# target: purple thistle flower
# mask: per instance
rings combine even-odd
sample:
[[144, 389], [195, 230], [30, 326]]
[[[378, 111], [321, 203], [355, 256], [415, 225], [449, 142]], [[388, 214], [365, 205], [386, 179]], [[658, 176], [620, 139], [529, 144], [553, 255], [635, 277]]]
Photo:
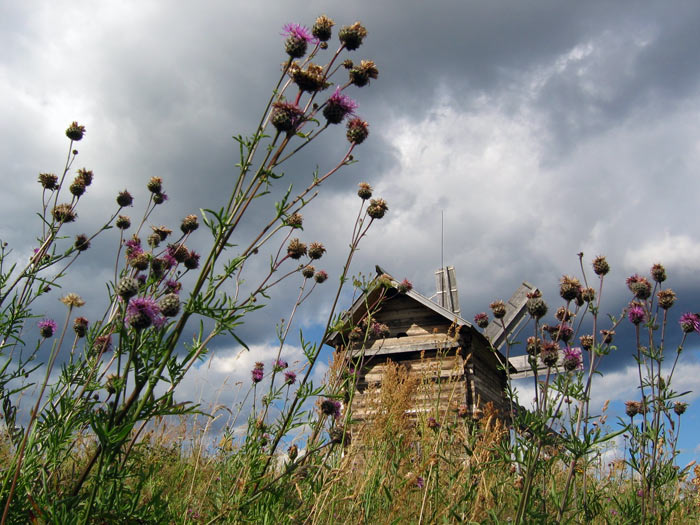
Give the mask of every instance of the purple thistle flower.
[[418, 475], [415, 481], [416, 487], [419, 489], [423, 489], [424, 487], [424, 478]]
[[341, 404], [339, 401], [327, 398], [321, 402], [321, 412], [325, 415], [331, 416], [337, 419], [340, 415], [341, 408]]
[[488, 317], [488, 315], [484, 312], [483, 312], [476, 314], [474, 317], [474, 321], [476, 325], [483, 329], [487, 327], [489, 322]]
[[274, 370], [276, 371], [280, 371], [285, 369], [288, 367], [288, 363], [286, 361], [282, 360], [276, 360], [273, 366]]
[[294, 384], [296, 380], [296, 373], [292, 371], [286, 371], [284, 374], [285, 379], [285, 383], [289, 385]]
[[570, 371], [581, 369], [583, 365], [582, 356], [582, 351], [580, 347], [566, 347], [563, 351], [563, 366], [565, 370]]
[[261, 382], [264, 376], [264, 364], [260, 362], [256, 362], [254, 367], [251, 373], [252, 380], [254, 384]]
[[164, 263], [164, 264], [167, 269], [171, 269], [179, 264], [177, 260], [169, 253], [167, 253], [161, 257], [161, 259]]
[[126, 255], [128, 259], [132, 259], [142, 254], [143, 250], [141, 246], [140, 240], [131, 238], [133, 239], [126, 240], [124, 244], [126, 248]]
[[318, 41], [307, 28], [296, 23], [287, 23], [283, 28], [283, 36], [287, 36], [285, 43], [285, 52], [292, 58], [301, 58], [306, 54], [307, 46], [309, 43]]
[[283, 26], [283, 36], [296, 39], [303, 40], [307, 43], [311, 43], [316, 40], [313, 36], [308, 28], [297, 23], [288, 23]]
[[404, 294], [412, 290], [413, 287], [412, 283], [405, 278], [398, 286], [397, 288], [398, 292]]
[[176, 294], [180, 292], [182, 286], [181, 283], [175, 280], [170, 279], [165, 282], [165, 286], [168, 291], [168, 292], [173, 293], [177, 293]]
[[342, 93], [340, 86], [338, 86], [333, 94], [329, 97], [323, 110], [323, 114], [329, 123], [334, 124], [338, 124], [349, 114], [353, 114], [354, 110], [358, 107], [357, 103], [349, 97]]
[[688, 333], [693, 331], [700, 332], [700, 316], [695, 313], [688, 312], [682, 315], [679, 322], [682, 329], [684, 333]]
[[127, 309], [126, 321], [133, 327], [138, 330], [147, 328], [152, 325], [158, 328], [162, 327], [165, 322], [164, 318], [160, 316], [160, 309], [157, 302], [153, 298], [141, 297], [139, 298], [132, 298], [129, 302]]
[[42, 337], [47, 338], [51, 337], [57, 331], [57, 326], [56, 322], [50, 319], [44, 319], [38, 323], [39, 332]]
[[638, 326], [642, 322], [643, 322], [645, 318], [645, 314], [644, 310], [640, 304], [636, 303], [631, 303], [628, 309], [628, 317], [629, 321]]

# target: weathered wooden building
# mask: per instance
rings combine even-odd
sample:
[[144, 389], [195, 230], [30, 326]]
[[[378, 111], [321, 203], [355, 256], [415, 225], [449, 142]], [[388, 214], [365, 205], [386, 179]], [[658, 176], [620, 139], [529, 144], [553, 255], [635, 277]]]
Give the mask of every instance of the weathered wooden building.
[[[376, 397], [385, 370], [389, 361], [405, 368], [410, 375], [418, 376], [420, 386], [413, 395], [411, 412], [417, 415], [423, 411], [435, 417], [460, 407], [473, 414], [485, 404], [490, 402], [506, 418], [509, 410], [509, 403], [503, 392], [506, 386], [505, 357], [500, 351], [493, 349], [486, 336], [477, 328], [460, 316], [455, 291], [450, 284], [450, 272], [445, 272], [437, 278], [448, 281], [438, 286], [438, 300], [447, 306], [442, 306], [412, 289], [407, 290], [400, 283], [378, 268], [378, 278], [390, 282], [389, 286], [377, 287], [365, 298], [358, 299], [347, 312], [345, 328], [333, 334], [326, 342], [340, 352], [345, 352], [356, 371], [356, 387], [352, 403], [353, 419], [360, 420], [371, 418], [372, 396]], [[509, 303], [507, 321], [512, 325], [519, 321], [524, 303], [515, 295]], [[496, 338], [501, 336], [497, 329], [491, 335]], [[510, 372], [517, 372], [511, 365]]]

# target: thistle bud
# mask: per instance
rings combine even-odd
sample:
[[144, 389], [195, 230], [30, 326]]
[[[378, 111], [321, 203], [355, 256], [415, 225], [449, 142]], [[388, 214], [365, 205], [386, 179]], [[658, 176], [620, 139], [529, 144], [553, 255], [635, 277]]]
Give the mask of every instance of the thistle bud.
[[81, 180], [86, 187], [91, 185], [94, 175], [92, 171], [85, 168], [78, 169], [78, 174], [75, 180]]
[[74, 319], [73, 329], [79, 339], [86, 335], [88, 324], [88, 320], [84, 317], [78, 317]]
[[308, 248], [308, 254], [311, 259], [316, 260], [321, 258], [326, 251], [326, 250], [322, 243], [316, 242], [312, 242]]
[[76, 177], [73, 182], [69, 187], [69, 190], [72, 195], [79, 198], [85, 193], [86, 187], [82, 180]]
[[119, 215], [115, 223], [116, 227], [122, 230], [128, 229], [131, 225], [131, 222], [129, 216]]
[[301, 214], [297, 213], [293, 213], [293, 214], [287, 217], [284, 224], [293, 228], [301, 228], [303, 223], [303, 218]]
[[365, 182], [362, 182], [358, 184], [359, 188], [357, 193], [359, 197], [363, 200], [366, 200], [372, 197], [372, 188], [369, 184]]
[[656, 263], [652, 267], [650, 272], [655, 282], [660, 283], [665, 281], [667, 277], [665, 268], [662, 264]]
[[373, 219], [382, 219], [388, 209], [388, 205], [384, 199], [372, 199], [367, 209], [367, 214]]
[[62, 203], [64, 204], [59, 204], [53, 208], [52, 213], [54, 220], [61, 223], [69, 223], [75, 221], [77, 214], [73, 210], [71, 205], [66, 203]]
[[328, 277], [328, 275], [325, 271], [321, 270], [319, 270], [314, 276], [314, 280], [318, 283], [320, 284], [326, 281]]
[[152, 194], [157, 194], [162, 192], [162, 178], [158, 177], [151, 177], [147, 184], [147, 188]]
[[675, 303], [676, 298], [676, 294], [670, 289], [664, 289], [657, 292], [658, 302], [659, 300], [659, 305], [662, 309], [667, 310]]
[[76, 236], [74, 245], [75, 249], [81, 252], [87, 250], [90, 246], [90, 242], [86, 234], [80, 234]]
[[197, 215], [191, 214], [185, 217], [182, 221], [181, 226], [181, 231], [185, 234], [190, 233], [198, 229], [199, 225], [198, 223], [198, 219]]
[[304, 267], [303, 267], [301, 271], [302, 275], [306, 278], [308, 279], [313, 277], [315, 273], [315, 269], [312, 265], [308, 265]]
[[478, 327], [483, 329], [487, 327], [489, 323], [488, 316], [485, 312], [481, 312], [483, 313], [479, 313], [474, 316], [474, 321], [475, 323]]
[[369, 135], [369, 129], [368, 131], [369, 124], [358, 117], [348, 120], [346, 135], [347, 140], [352, 144], [360, 145]]
[[581, 286], [579, 280], [575, 278], [570, 276], [564, 275], [560, 282], [560, 295], [564, 300], [568, 301], [575, 300], [579, 293]]

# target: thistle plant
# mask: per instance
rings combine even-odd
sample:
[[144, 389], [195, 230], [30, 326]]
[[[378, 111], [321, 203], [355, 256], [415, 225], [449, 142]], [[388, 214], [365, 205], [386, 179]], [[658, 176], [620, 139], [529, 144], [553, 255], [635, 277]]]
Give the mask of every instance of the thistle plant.
[[[284, 362], [286, 344], [296, 312], [329, 274], [317, 267], [326, 250], [321, 242], [303, 240], [303, 210], [317, 198], [319, 187], [342, 169], [354, 163], [353, 152], [369, 135], [369, 124], [356, 114], [359, 105], [348, 94], [379, 77], [373, 61], [363, 60], [357, 65], [341, 56], [360, 47], [368, 32], [359, 22], [339, 29], [337, 49], [328, 50], [334, 21], [321, 16], [310, 30], [298, 24], [285, 25], [283, 47], [287, 59], [251, 136], [235, 136], [241, 158], [230, 195], [220, 204], [185, 216], [177, 229], [151, 223], [161, 206], [167, 205], [166, 181], [154, 175], [146, 184], [146, 201], [140, 221], [123, 213], [143, 198], [124, 189], [116, 196], [116, 210], [95, 234], [79, 234], [66, 249], [60, 234], [66, 224], [78, 221], [79, 204], [93, 180], [93, 171], [80, 168], [72, 181], [68, 178], [78, 153], [72, 146], [86, 135], [85, 127], [74, 122], [65, 132], [69, 139], [68, 156], [61, 176], [41, 173], [41, 231], [34, 254], [24, 268], [8, 265], [9, 248], [3, 243], [0, 264], [0, 320], [2, 329], [0, 387], [5, 428], [13, 446], [10, 464], [0, 472], [1, 525], [29, 520], [95, 522], [152, 520], [161, 503], [156, 494], [146, 501], [142, 485], [147, 477], [137, 459], [141, 438], [155, 419], [198, 413], [198, 406], [177, 400], [177, 387], [191, 368], [206, 355], [215, 338], [230, 337], [247, 349], [239, 330], [249, 314], [263, 307], [273, 289], [284, 281], [299, 280], [300, 290], [288, 320], [278, 328], [279, 351], [273, 365], [257, 364], [250, 375], [253, 406], [241, 450], [232, 469], [243, 483], [220, 488], [229, 500], [217, 510], [221, 519], [233, 519], [275, 486], [272, 465], [276, 452], [292, 430], [324, 420], [307, 406], [328, 397], [324, 386], [314, 386], [310, 379], [320, 354], [321, 344], [302, 341], [306, 362], [295, 372]], [[83, 303], [74, 293], [62, 298], [68, 310], [61, 330], [50, 318], [38, 322], [40, 338], [34, 350], [28, 353], [23, 339], [35, 299], [51, 292], [79, 256], [83, 258], [95, 236], [113, 228], [119, 231], [114, 270], [105, 310], [100, 316], [90, 304], [73, 320], [74, 309]], [[343, 124], [347, 148], [341, 158], [323, 172], [314, 171], [300, 191], [289, 184], [280, 193], [284, 163], [324, 134]], [[326, 326], [327, 334], [337, 320], [336, 305], [348, 278], [353, 255], [372, 224], [384, 216], [389, 206], [381, 198], [367, 203], [363, 198]], [[32, 412], [23, 415], [18, 399], [32, 384], [24, 379], [43, 366], [46, 373]], [[200, 222], [211, 236], [210, 249], [201, 255], [187, 246], [193, 235], [200, 235]], [[267, 214], [253, 235], [244, 234], [240, 225], [254, 210]], [[33, 364], [44, 344], [52, 346], [47, 363]], [[319, 442], [314, 437], [306, 457], [338, 441]], [[63, 345], [73, 327], [74, 337], [67, 360]], [[267, 393], [259, 399], [258, 385], [268, 377]], [[275, 192], [280, 196], [276, 203], [268, 201]], [[192, 340], [182, 339], [194, 327]], [[271, 256], [266, 266], [263, 253]]]
[[[633, 275], [626, 282], [634, 298], [618, 316], [609, 316], [610, 321], [601, 326], [601, 306], [605, 277], [611, 268], [603, 256], [596, 257], [591, 264], [599, 282], [590, 284], [583, 263], [583, 254], [579, 254], [582, 279], [567, 275], [561, 278], [559, 292], [564, 304], [555, 311], [555, 324], [542, 323], [550, 309], [538, 289], [528, 294], [526, 309], [532, 322], [532, 334], [523, 341], [534, 380], [533, 408], [523, 408], [511, 380], [509, 366], [503, 365], [508, 380], [506, 393], [511, 403], [511, 438], [501, 447], [501, 458], [517, 476], [514, 483], [519, 495], [513, 518], [518, 524], [555, 516], [558, 523], [580, 514], [589, 522], [600, 517], [602, 494], [590, 487], [598, 484], [588, 475], [608, 441], [624, 433], [630, 437], [629, 456], [624, 459], [632, 475], [627, 481], [627, 491], [609, 496], [615, 515], [633, 522], [667, 522], [679, 505], [676, 488], [689, 472], [690, 466], [680, 470], [675, 464], [680, 419], [687, 405], [679, 400], [685, 393], [673, 391], [671, 384], [678, 359], [688, 335], [700, 328], [697, 314], [685, 313], [680, 320], [682, 336], [670, 368], [663, 368], [669, 313], [676, 299], [675, 292], [662, 286], [667, 276], [664, 267], [657, 263], [650, 270], [654, 285], [644, 277]], [[638, 371], [640, 401], [628, 401], [626, 411], [631, 421], [620, 420], [620, 428], [613, 430], [606, 425], [608, 401], [599, 413], [593, 413], [590, 403], [596, 375], [601, 375], [600, 364], [609, 353], [625, 351], [614, 345], [616, 331], [627, 321], [633, 325], [637, 337], [633, 355]], [[505, 304], [501, 301], [491, 303], [492, 314], [505, 332]], [[510, 356], [517, 341], [511, 333], [506, 339], [506, 357]], [[547, 477], [561, 468], [564, 483], [549, 482]], [[485, 313], [475, 316], [475, 322], [483, 327], [489, 322]]]

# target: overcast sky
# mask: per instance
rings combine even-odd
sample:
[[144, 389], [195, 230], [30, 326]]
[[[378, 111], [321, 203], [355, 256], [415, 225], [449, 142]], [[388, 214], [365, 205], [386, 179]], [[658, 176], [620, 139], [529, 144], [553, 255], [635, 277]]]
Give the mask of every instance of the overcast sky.
[[[433, 295], [434, 271], [440, 266], [441, 211], [444, 215], [444, 261], [456, 267], [463, 316], [468, 319], [498, 297], [506, 300], [523, 279], [541, 288], [554, 309], [558, 305], [557, 284], [562, 274], [580, 274], [576, 253], [584, 252], [588, 273], [593, 256], [605, 254], [612, 267], [604, 310], [617, 314], [629, 299], [623, 279], [661, 261], [668, 269], [670, 285], [681, 297], [672, 317], [697, 308], [700, 238], [696, 218], [700, 157], [700, 31], [700, 5], [694, 1], [654, 2], [389, 1], [321, 2], [174, 2], [170, 1], [74, 2], [4, 2], [0, 8], [0, 98], [3, 218], [0, 234], [20, 258], [31, 252], [31, 240], [40, 226], [34, 213], [41, 201], [37, 173], [61, 170], [67, 144], [62, 132], [73, 119], [88, 127], [76, 164], [93, 170], [97, 178], [81, 204], [81, 220], [70, 233], [80, 233], [106, 216], [118, 191], [128, 187], [143, 205], [147, 178], [162, 176], [170, 199], [154, 222], [175, 225], [183, 215], [222, 205], [234, 177], [237, 149], [230, 136], [252, 131], [285, 59], [280, 28], [288, 21], [311, 25], [318, 14], [327, 14], [342, 26], [360, 19], [370, 33], [351, 59], [374, 59], [381, 73], [369, 87], [348, 91], [359, 103], [358, 113], [370, 123], [371, 137], [355, 151], [358, 163], [343, 170], [305, 213], [304, 241], [322, 241], [329, 251], [322, 264], [336, 282], [357, 208], [356, 184], [368, 180], [389, 203], [390, 213], [372, 229], [352, 268], [370, 275], [378, 263], [399, 279], [407, 276], [422, 294]], [[259, 352], [232, 359], [239, 351], [230, 341], [219, 341], [215, 376], [199, 371], [209, 384], [247, 379], [252, 362], [271, 353], [275, 322], [288, 315], [294, 285], [280, 291], [272, 305], [247, 323], [240, 333]], [[116, 247], [112, 231], [85, 256], [79, 277], [67, 282], [88, 299], [101, 297]], [[313, 168], [329, 170], [347, 145], [340, 127], [284, 169], [298, 188], [309, 182]], [[616, 404], [638, 396], [623, 378], [630, 374], [632, 348], [624, 348], [606, 364]], [[700, 371], [695, 335], [683, 357], [678, 379], [692, 389]], [[331, 284], [300, 317], [312, 333], [325, 316]], [[198, 232], [198, 246], [206, 247], [206, 233]], [[697, 421], [699, 411], [691, 410], [687, 418]], [[94, 285], [82, 277], [98, 276]]]

